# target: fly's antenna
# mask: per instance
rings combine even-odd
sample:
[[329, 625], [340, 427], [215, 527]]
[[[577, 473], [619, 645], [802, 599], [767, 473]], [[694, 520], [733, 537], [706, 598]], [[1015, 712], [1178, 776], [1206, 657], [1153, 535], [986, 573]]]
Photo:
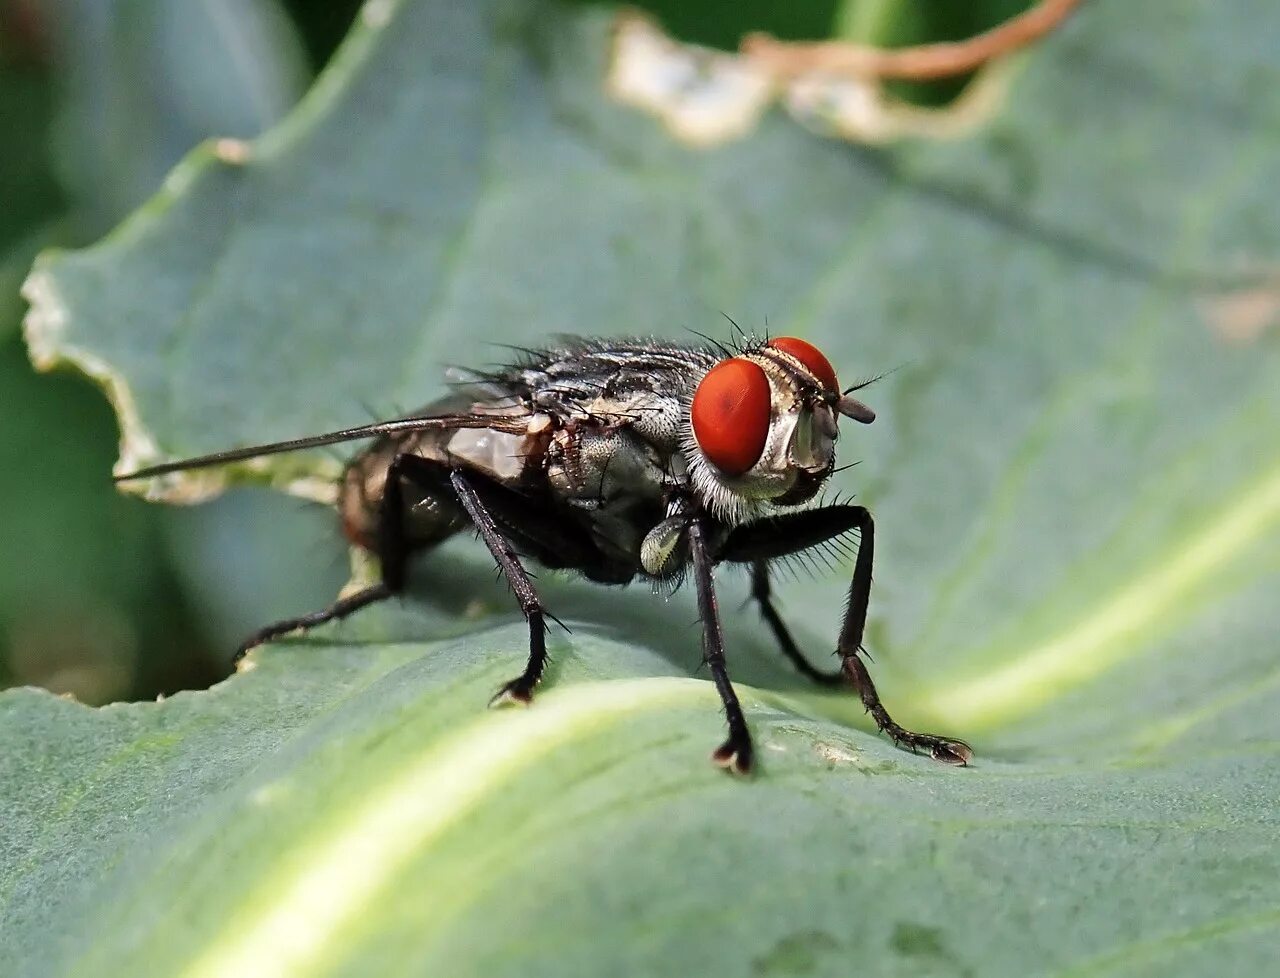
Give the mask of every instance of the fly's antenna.
[[874, 410], [858, 399], [852, 396], [854, 392], [859, 391], [900, 370], [904, 365], [900, 365], [889, 370], [852, 385], [842, 391], [842, 395], [836, 405], [838, 412], [843, 415], [864, 424], [869, 424], [873, 422], [876, 416]]
[[901, 370], [907, 364], [900, 364], [900, 365], [852, 385], [842, 391], [842, 395], [847, 395], [865, 388]]

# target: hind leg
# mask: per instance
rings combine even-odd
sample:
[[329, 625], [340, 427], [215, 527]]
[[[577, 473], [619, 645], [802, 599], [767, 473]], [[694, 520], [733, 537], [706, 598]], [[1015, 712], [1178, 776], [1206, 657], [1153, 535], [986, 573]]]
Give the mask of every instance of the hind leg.
[[390, 597], [392, 593], [384, 583], [380, 582], [347, 597], [339, 599], [324, 609], [298, 617], [280, 620], [264, 626], [253, 633], [238, 647], [232, 662], [238, 663], [249, 651], [278, 637], [294, 631], [305, 631], [334, 620], [339, 620], [369, 605]]
[[378, 529], [374, 550], [380, 561], [382, 581], [353, 594], [337, 600], [327, 607], [311, 613], [274, 622], [264, 626], [247, 637], [238, 648], [233, 661], [238, 663], [250, 650], [291, 632], [304, 632], [329, 622], [342, 619], [365, 607], [401, 593], [405, 586], [408, 558], [412, 550], [406, 519], [407, 508], [404, 497], [404, 481], [408, 471], [415, 463], [427, 461], [415, 456], [402, 454], [395, 457], [389, 467], [379, 508]]

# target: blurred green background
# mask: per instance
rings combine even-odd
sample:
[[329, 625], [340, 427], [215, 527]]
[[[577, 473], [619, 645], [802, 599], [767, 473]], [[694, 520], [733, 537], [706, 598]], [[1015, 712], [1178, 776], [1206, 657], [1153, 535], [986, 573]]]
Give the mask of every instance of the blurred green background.
[[[108, 480], [118, 442], [114, 414], [96, 385], [78, 375], [36, 373], [21, 339], [21, 282], [40, 248], [81, 246], [100, 238], [157, 189], [172, 166], [202, 138], [255, 135], [284, 116], [337, 48], [361, 5], [354, 1], [224, 0], [185, 5], [164, 0], [0, 0], [0, 403], [0, 535], [6, 554], [0, 565], [0, 685], [41, 685], [92, 703], [146, 698], [210, 684], [227, 674], [237, 639], [259, 623], [321, 605], [345, 579], [346, 555], [330, 514], [267, 491], [242, 490], [192, 510], [155, 506], [116, 493]], [[922, 3], [897, 0], [698, 2], [655, 0], [644, 5], [680, 38], [732, 49], [746, 30], [765, 30], [794, 39], [842, 36], [889, 46], [961, 37], [989, 27], [1028, 5], [1022, 0], [974, 0]], [[899, 94], [924, 104], [953, 98], [963, 81], [928, 86], [900, 85]]]

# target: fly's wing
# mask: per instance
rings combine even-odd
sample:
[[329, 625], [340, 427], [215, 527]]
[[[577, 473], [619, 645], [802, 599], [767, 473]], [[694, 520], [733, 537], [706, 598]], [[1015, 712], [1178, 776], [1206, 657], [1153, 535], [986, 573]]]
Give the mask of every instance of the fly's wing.
[[[561, 417], [600, 417], [625, 420], [646, 440], [665, 443], [676, 438], [687, 381], [717, 360], [713, 351], [657, 340], [565, 339], [559, 347], [542, 351], [525, 351], [525, 361], [490, 373], [469, 370], [458, 373], [454, 393], [415, 415], [287, 441], [245, 447], [147, 467], [113, 477], [116, 482], [154, 477], [170, 473], [213, 467], [260, 457], [376, 437], [393, 437], [418, 432], [477, 429], [512, 435], [530, 434], [534, 411]], [[450, 456], [504, 482], [518, 477], [508, 444], [481, 436], [449, 440]]]
[[413, 417], [379, 422], [291, 440], [239, 448], [197, 457], [154, 465], [114, 476], [112, 481], [119, 482], [153, 477], [175, 472], [208, 468], [265, 456], [377, 437], [393, 436], [416, 432], [471, 429], [483, 428], [513, 434], [524, 434], [529, 426], [527, 417], [477, 413], [465, 413], [423, 417]]

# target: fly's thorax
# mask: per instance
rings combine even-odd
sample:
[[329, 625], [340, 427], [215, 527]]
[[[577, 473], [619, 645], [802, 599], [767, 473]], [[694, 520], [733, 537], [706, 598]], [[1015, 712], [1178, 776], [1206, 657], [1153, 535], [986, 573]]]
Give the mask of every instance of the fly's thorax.
[[824, 357], [805, 342], [783, 338], [721, 361], [704, 373], [689, 404], [683, 448], [695, 494], [723, 520], [732, 524], [751, 517], [765, 505], [797, 505], [816, 496], [834, 469], [841, 401], [833, 370]]
[[605, 504], [624, 499], [651, 500], [662, 498], [669, 479], [669, 456], [664, 455], [661, 447], [639, 436], [630, 425], [591, 418], [570, 420], [559, 426], [552, 436], [545, 455], [545, 469], [547, 481], [552, 490], [564, 499], [590, 505]]

